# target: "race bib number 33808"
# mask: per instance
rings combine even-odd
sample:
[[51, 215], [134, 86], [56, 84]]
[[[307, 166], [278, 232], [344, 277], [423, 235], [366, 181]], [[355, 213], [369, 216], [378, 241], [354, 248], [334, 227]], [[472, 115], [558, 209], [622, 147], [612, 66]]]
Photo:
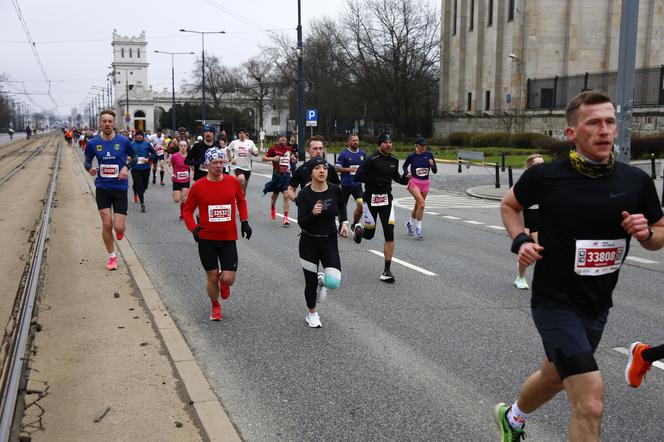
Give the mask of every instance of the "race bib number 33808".
[[614, 240], [576, 240], [575, 262], [575, 266], [574, 270], [576, 274], [587, 276], [595, 276], [608, 274], [617, 271], [621, 266], [626, 247], [626, 239], [616, 239]]
[[208, 218], [209, 222], [227, 222], [231, 221], [232, 217], [232, 207], [229, 203], [225, 205], [208, 205]]

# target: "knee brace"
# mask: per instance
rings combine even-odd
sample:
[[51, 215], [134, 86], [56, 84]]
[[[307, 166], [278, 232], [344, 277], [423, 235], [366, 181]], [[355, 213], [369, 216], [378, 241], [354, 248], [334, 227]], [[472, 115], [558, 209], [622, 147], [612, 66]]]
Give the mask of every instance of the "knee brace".
[[332, 267], [326, 267], [325, 270], [325, 286], [330, 289], [336, 289], [340, 287], [341, 283], [341, 274], [340, 270]]

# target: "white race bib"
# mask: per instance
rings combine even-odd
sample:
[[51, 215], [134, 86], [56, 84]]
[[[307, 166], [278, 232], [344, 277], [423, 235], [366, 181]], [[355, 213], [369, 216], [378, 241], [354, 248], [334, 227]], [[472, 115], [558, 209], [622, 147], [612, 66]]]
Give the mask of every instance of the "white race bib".
[[429, 175], [429, 168], [416, 168], [415, 172], [418, 177], [425, 177]]
[[103, 164], [101, 165], [100, 166], [99, 173], [101, 177], [106, 178], [115, 178], [119, 176], [119, 165], [115, 164]]
[[164, 150], [163, 147], [157, 147], [156, 150], [157, 155], [161, 156], [162, 155], [164, 154]]
[[148, 162], [148, 159], [145, 157], [139, 157], [141, 156], [137, 157], [137, 163], [140, 164], [144, 164]]
[[178, 180], [184, 180], [189, 178], [189, 172], [187, 171], [179, 171], [181, 172], [177, 172], [176, 176]]
[[575, 265], [574, 270], [576, 274], [587, 276], [595, 276], [608, 274], [617, 271], [621, 266], [626, 247], [626, 239], [617, 239], [613, 240], [576, 240]]
[[209, 222], [226, 222], [231, 221], [232, 217], [232, 205], [228, 204], [223, 205], [208, 205], [208, 218]]
[[386, 206], [389, 204], [389, 199], [388, 194], [372, 194], [371, 197], [371, 206], [375, 207]]

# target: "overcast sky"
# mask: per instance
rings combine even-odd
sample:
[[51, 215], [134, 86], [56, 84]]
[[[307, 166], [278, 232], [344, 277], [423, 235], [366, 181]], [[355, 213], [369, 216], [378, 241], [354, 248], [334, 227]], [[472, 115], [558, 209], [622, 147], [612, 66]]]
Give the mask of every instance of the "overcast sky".
[[[113, 29], [126, 36], [137, 36], [145, 30], [148, 44], [149, 83], [156, 90], [171, 88], [171, 59], [169, 55], [155, 54], [154, 50], [177, 52], [193, 51], [200, 56], [202, 38], [197, 34], [187, 34], [179, 32], [180, 27], [203, 31], [224, 30], [225, 35], [205, 35], [205, 52], [221, 57], [224, 65], [238, 65], [260, 51], [260, 45], [269, 44], [271, 30], [289, 32], [295, 39], [297, 22], [297, 0], [166, 0], [158, 2], [135, 0], [120, 0], [100, 2], [85, 0], [54, 1], [50, 0], [0, 0], [0, 54], [1, 58], [0, 73], [6, 74], [12, 82], [4, 86], [5, 92], [20, 93], [25, 88], [31, 95], [11, 95], [15, 98], [29, 105], [33, 111], [53, 110], [54, 104], [45, 93], [48, 89], [44, 74], [51, 82], [52, 95], [62, 115], [68, 115], [72, 107], [78, 107], [87, 102], [86, 95], [97, 92], [90, 86], [104, 86], [112, 59], [111, 44]], [[335, 19], [347, 0], [301, 0], [303, 30], [306, 37], [309, 20], [326, 15]], [[183, 79], [189, 78], [196, 55], [177, 55], [175, 59], [176, 90]], [[44, 73], [28, 43], [26, 29], [35, 45]], [[425, 3], [439, 5], [439, 0], [419, 0]], [[25, 29], [19, 17], [16, 7], [20, 10]]]

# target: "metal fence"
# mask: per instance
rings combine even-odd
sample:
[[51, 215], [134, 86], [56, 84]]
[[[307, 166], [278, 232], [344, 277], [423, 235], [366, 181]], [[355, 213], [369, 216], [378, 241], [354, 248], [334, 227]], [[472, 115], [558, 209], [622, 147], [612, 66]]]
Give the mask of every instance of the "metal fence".
[[[615, 100], [616, 94], [617, 71], [601, 73], [556, 77], [544, 79], [527, 79], [527, 109], [564, 109], [569, 101], [580, 92], [587, 90], [599, 90], [605, 92]], [[635, 71], [634, 107], [664, 106], [664, 65], [658, 68], [639, 69]]]

